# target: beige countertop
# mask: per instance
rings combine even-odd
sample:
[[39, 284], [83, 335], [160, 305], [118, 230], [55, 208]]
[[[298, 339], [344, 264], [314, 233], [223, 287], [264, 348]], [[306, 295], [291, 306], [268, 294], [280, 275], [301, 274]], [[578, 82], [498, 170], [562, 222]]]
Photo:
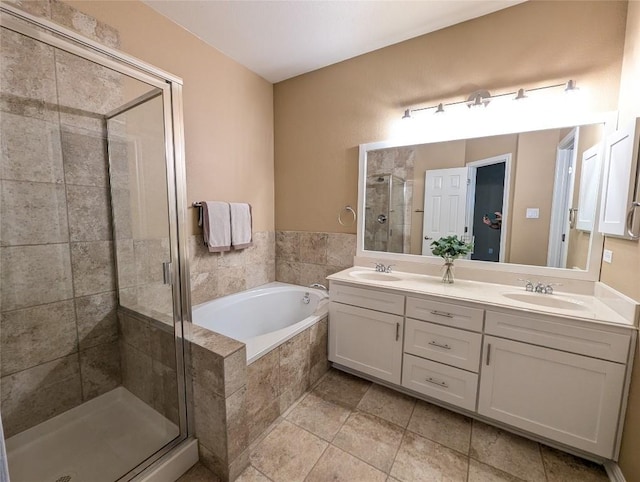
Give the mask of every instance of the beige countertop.
[[[409, 294], [427, 295], [452, 300], [479, 303], [488, 308], [496, 307], [519, 310], [523, 312], [557, 316], [628, 327], [634, 327], [634, 319], [624, 317], [594, 296], [563, 293], [558, 289], [552, 294], [529, 293], [522, 287], [458, 279], [452, 284], [444, 284], [440, 277], [400, 272], [394, 272], [386, 276], [376, 274], [374, 269], [356, 266], [328, 276], [329, 281], [393, 290]], [[384, 279], [367, 279], [378, 276]]]

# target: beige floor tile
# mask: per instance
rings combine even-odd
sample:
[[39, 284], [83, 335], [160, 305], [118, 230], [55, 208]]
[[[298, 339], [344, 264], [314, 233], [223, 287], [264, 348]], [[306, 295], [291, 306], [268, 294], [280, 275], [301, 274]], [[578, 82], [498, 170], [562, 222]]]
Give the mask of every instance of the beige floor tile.
[[474, 420], [472, 432], [470, 456], [479, 461], [531, 482], [545, 481], [545, 477], [539, 445], [535, 442]]
[[262, 473], [276, 482], [290, 482], [303, 481], [320, 457], [328, 445], [325, 441], [285, 420], [283, 420], [255, 449], [250, 458], [251, 464]]
[[270, 479], [265, 476], [252, 466], [248, 466], [236, 480], [236, 482], [270, 482]]
[[337, 370], [331, 370], [320, 382], [313, 391], [316, 395], [328, 401], [334, 402], [347, 408], [354, 409], [359, 403], [371, 384], [371, 382], [362, 379]]
[[211, 471], [199, 462], [191, 468], [175, 482], [215, 482], [219, 480]]
[[574, 456], [570, 454], [542, 445], [541, 446], [542, 457], [547, 476], [548, 482], [563, 482], [573, 480], [584, 482], [607, 482], [609, 479], [603, 466]]
[[334, 439], [332, 444], [338, 447], [387, 473], [392, 466], [393, 460], [402, 439], [403, 429], [386, 421], [362, 412], [353, 412]]
[[416, 400], [415, 398], [377, 384], [372, 384], [358, 405], [359, 410], [375, 415], [386, 420], [402, 427], [406, 428], [411, 416]]
[[472, 424], [469, 418], [434, 405], [419, 400], [416, 405], [408, 425], [407, 429], [436, 442], [467, 455], [469, 451]]
[[400, 448], [393, 464], [390, 475], [403, 482], [447, 481], [454, 482], [465, 482], [467, 477], [468, 463], [468, 458], [457, 452], [437, 443], [408, 431], [404, 435]]
[[524, 480], [490, 466], [477, 461], [473, 459], [470, 459], [468, 482], [521, 482]]
[[304, 482], [325, 482], [329, 481], [344, 482], [386, 482], [386, 474], [365, 463], [351, 455], [333, 446], [329, 446]]
[[324, 400], [313, 393], [309, 393], [286, 417], [286, 419], [322, 438], [328, 441], [331, 441], [347, 419], [352, 411], [334, 403]]

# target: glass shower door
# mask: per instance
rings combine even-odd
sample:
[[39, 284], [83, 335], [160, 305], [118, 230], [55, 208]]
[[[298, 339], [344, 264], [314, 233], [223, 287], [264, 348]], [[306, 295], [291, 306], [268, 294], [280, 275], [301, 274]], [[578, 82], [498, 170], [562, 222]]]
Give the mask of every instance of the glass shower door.
[[1, 412], [12, 481], [56, 480], [106, 482], [134, 473], [145, 460], [185, 436], [184, 373], [182, 362], [180, 287], [170, 262], [178, 259], [174, 172], [169, 84], [95, 54], [68, 41], [6, 22], [3, 12], [0, 49], [0, 300]]

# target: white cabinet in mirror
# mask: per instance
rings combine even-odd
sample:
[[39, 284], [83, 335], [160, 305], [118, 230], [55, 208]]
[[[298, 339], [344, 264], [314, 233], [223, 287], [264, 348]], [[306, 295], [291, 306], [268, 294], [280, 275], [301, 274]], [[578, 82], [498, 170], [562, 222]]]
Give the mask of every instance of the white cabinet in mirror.
[[412, 142], [386, 141], [360, 145], [358, 256], [403, 259], [407, 261], [441, 263], [440, 258], [433, 258], [430, 247], [431, 242], [443, 236], [455, 235], [474, 244], [473, 253], [455, 263], [481, 268], [514, 271], [499, 266], [519, 265], [522, 271], [531, 266], [553, 268], [549, 276], [596, 280], [602, 252], [603, 236], [596, 230], [598, 215], [605, 139], [612, 131], [614, 114], [608, 113], [561, 125], [541, 125], [525, 131], [512, 132], [507, 128], [493, 135], [473, 136], [459, 139], [453, 134], [442, 140], [431, 138]]

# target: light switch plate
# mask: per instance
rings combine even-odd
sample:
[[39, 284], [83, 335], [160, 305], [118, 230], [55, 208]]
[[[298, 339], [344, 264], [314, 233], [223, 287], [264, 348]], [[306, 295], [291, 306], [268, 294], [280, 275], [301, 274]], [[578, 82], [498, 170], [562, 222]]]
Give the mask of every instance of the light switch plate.
[[539, 208], [527, 208], [526, 211], [526, 218], [529, 219], [538, 219], [539, 217]]
[[603, 250], [603, 261], [607, 263], [612, 263], [612, 258], [613, 252], [610, 250], [607, 249]]

